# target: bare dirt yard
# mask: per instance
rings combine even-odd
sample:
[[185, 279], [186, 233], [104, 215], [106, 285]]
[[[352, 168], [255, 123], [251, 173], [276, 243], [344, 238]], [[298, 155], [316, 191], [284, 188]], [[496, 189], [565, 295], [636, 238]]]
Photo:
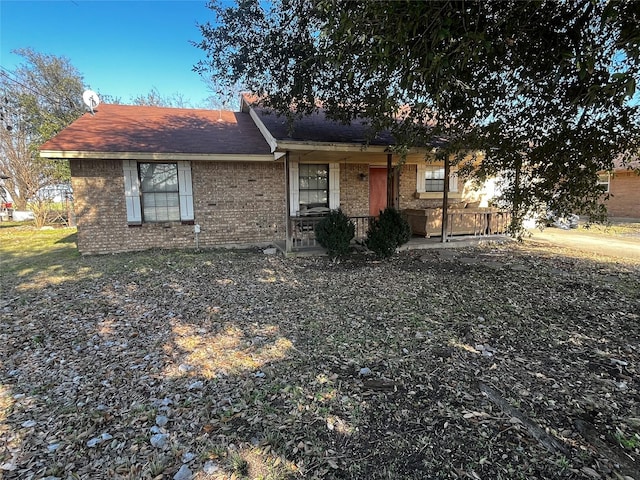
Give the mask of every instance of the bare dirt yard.
[[408, 251], [382, 262], [362, 254], [335, 264], [325, 257], [285, 258], [256, 251], [158, 251], [82, 258], [76, 254], [74, 230], [35, 231], [25, 227], [0, 227], [0, 479], [246, 479], [640, 479], [640, 261], [601, 257], [541, 244], [485, 244], [472, 248]]

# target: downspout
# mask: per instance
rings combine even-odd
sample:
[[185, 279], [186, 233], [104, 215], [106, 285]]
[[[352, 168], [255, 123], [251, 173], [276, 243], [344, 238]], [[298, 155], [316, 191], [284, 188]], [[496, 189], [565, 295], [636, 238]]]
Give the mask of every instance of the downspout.
[[285, 204], [286, 208], [285, 215], [285, 253], [291, 252], [292, 248], [291, 242], [290, 221], [289, 217], [290, 213], [290, 165], [289, 150], [285, 154]]
[[441, 224], [442, 222], [441, 242], [446, 244], [447, 240], [446, 234], [448, 229], [448, 204], [449, 182], [450, 168], [449, 159], [447, 155], [444, 160], [444, 175], [443, 196], [442, 219]]

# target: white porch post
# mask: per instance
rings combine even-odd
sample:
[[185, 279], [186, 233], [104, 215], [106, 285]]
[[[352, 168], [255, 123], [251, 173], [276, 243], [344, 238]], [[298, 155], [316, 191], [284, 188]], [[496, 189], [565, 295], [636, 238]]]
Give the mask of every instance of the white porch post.
[[290, 160], [289, 151], [287, 151], [285, 155], [285, 197], [286, 201], [285, 216], [285, 252], [289, 253], [292, 249], [292, 242], [290, 228], [291, 228], [290, 221]]
[[446, 243], [447, 239], [446, 235], [448, 227], [448, 204], [449, 182], [450, 168], [449, 157], [445, 155], [444, 162], [443, 203], [442, 224], [442, 235], [441, 239], [442, 243]]

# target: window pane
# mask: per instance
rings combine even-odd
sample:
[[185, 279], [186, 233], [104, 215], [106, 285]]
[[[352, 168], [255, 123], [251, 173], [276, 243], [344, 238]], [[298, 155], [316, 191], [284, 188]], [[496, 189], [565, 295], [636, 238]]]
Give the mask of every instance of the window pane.
[[139, 168], [142, 192], [173, 191], [178, 192], [177, 164], [140, 163]]
[[167, 209], [168, 217], [168, 221], [179, 221], [180, 219], [180, 214], [179, 207], [175, 207], [171, 206]]
[[158, 174], [154, 176], [155, 185], [153, 190], [166, 192], [176, 191], [178, 187], [177, 176], [177, 172], [161, 171], [163, 172], [158, 172]]
[[153, 175], [151, 169], [151, 164], [139, 164], [139, 171], [141, 187], [142, 191], [148, 191], [152, 190], [153, 184]]
[[145, 209], [148, 208], [154, 208], [156, 205], [156, 199], [154, 194], [150, 193], [143, 195], [143, 206]]
[[444, 190], [444, 180], [440, 180], [434, 179], [436, 180], [426, 180], [425, 185], [425, 191], [430, 192], [443, 192]]
[[324, 176], [324, 177], [321, 176], [317, 178], [317, 188], [325, 190], [328, 188], [328, 176]]
[[426, 171], [426, 175], [425, 178], [428, 179], [444, 179], [444, 167], [427, 167]]

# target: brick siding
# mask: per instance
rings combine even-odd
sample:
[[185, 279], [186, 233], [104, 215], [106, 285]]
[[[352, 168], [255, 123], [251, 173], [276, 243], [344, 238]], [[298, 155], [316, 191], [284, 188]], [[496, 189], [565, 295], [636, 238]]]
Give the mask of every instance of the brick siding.
[[369, 212], [369, 183], [368, 179], [369, 169], [369, 164], [340, 164], [340, 206], [343, 212], [349, 216], [368, 216]]
[[285, 239], [285, 176], [283, 163], [251, 162], [192, 162], [192, 172], [194, 192], [194, 208], [197, 223], [201, 225], [202, 231], [200, 238], [201, 245], [252, 244], [272, 242]]
[[[200, 224], [199, 246], [203, 248], [219, 246], [267, 244], [285, 240], [285, 201], [284, 164], [277, 162], [219, 162], [193, 161], [191, 165], [195, 223]], [[179, 222], [145, 223], [140, 226], [129, 226], [127, 220], [122, 162], [118, 160], [98, 160], [76, 159], [71, 161], [71, 169], [78, 229], [78, 249], [83, 254], [113, 253], [158, 248], [195, 248], [194, 226]], [[340, 164], [340, 206], [348, 216], [367, 216], [369, 211], [369, 165], [362, 163]], [[416, 199], [416, 164], [406, 164], [401, 167], [400, 186], [400, 209], [438, 207], [443, 203], [441, 199]], [[454, 198], [449, 203], [460, 201]]]
[[632, 171], [625, 171], [623, 172], [616, 172], [612, 177], [610, 181], [610, 198], [606, 203], [610, 217], [617, 217], [640, 218], [640, 176]]
[[[285, 210], [284, 191], [284, 168], [282, 163], [226, 162], [191, 162], [195, 221], [202, 226], [198, 244], [203, 248], [226, 245], [268, 244], [285, 238], [284, 217]], [[195, 248], [194, 227], [180, 222], [146, 223], [140, 226], [129, 226], [127, 222], [123, 169], [121, 160], [91, 160], [71, 160], [71, 170], [78, 230], [78, 249], [83, 254], [110, 253], [158, 248]]]
[[[365, 216], [369, 214], [369, 164], [340, 164], [340, 207], [347, 216]], [[401, 167], [399, 185], [400, 209], [413, 209], [442, 207], [442, 198], [428, 199], [416, 199], [416, 184], [417, 166], [413, 164], [406, 164]], [[461, 200], [453, 195], [449, 200], [450, 204], [459, 202]], [[361, 174], [366, 175], [364, 179], [360, 178]], [[458, 186], [462, 190], [462, 185]]]

